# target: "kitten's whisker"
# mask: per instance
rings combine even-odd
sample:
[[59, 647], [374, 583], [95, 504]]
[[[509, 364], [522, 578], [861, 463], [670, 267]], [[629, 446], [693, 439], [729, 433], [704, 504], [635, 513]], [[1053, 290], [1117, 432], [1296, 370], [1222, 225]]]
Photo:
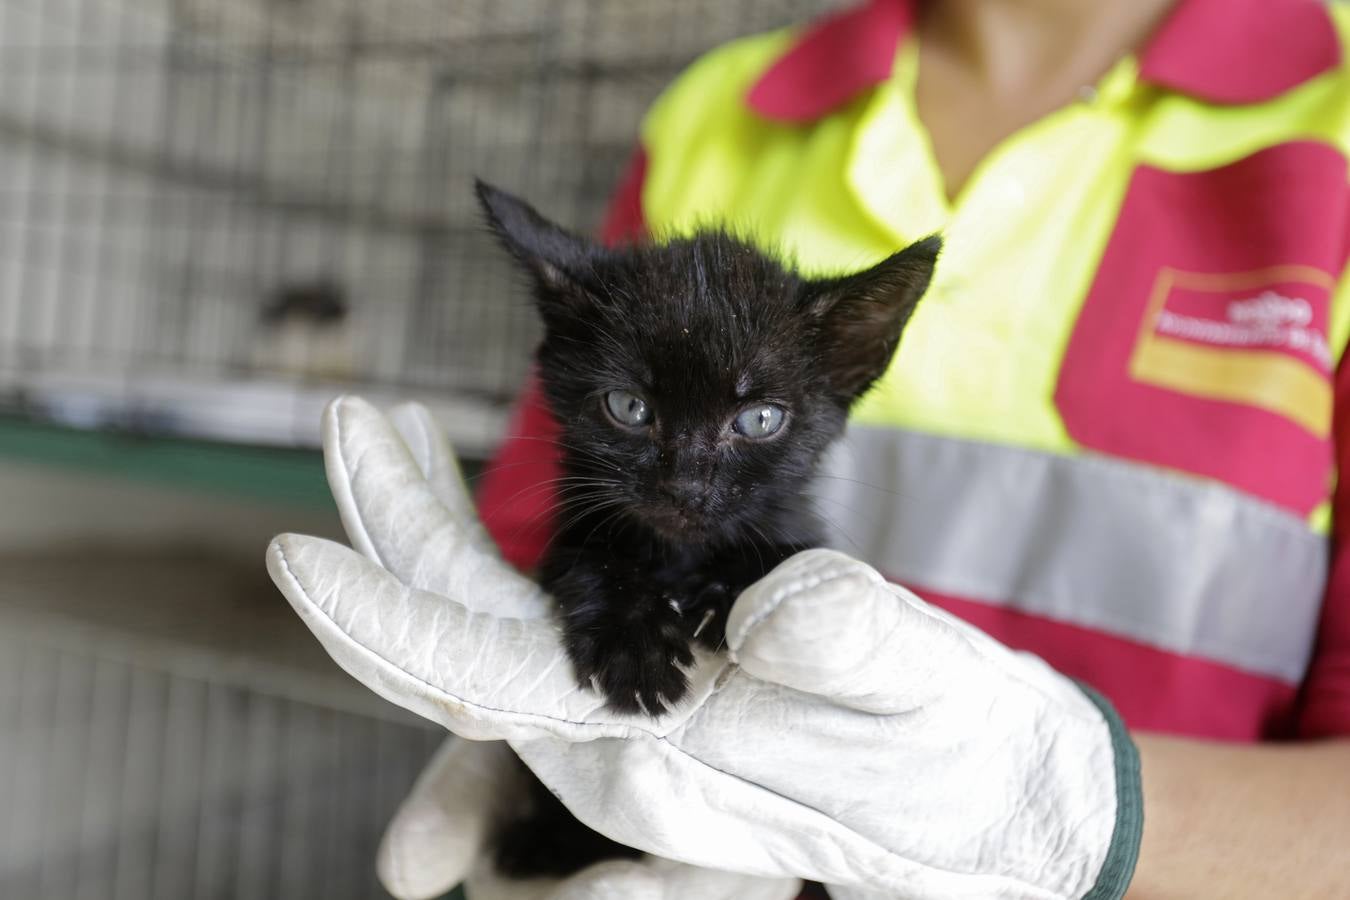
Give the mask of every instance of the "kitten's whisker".
[[[624, 511], [622, 507], [617, 502], [598, 505], [583, 512], [571, 520], [564, 526], [557, 529], [546, 544], [546, 548], [551, 549], [554, 543], [565, 530], [585, 515], [593, 513], [597, 513], [608, 505], [620, 507], [608, 515], [594, 526], [580, 544], [584, 546], [597, 529], [611, 520], [616, 516], [621, 516]], [[579, 553], [570, 568], [569, 566], [568, 574], [573, 570], [582, 557]]]
[[840, 481], [853, 484], [901, 498], [907, 498], [906, 493], [897, 489], [889, 488], [866, 481], [845, 476], [825, 473], [817, 473], [812, 476], [813, 479], [824, 479]]
[[[520, 501], [554, 487], [568, 483], [573, 476], [563, 476], [558, 478], [548, 479], [525, 486], [497, 504], [493, 510], [506, 508], [515, 502]], [[614, 487], [622, 486], [616, 481], [611, 482], [596, 479], [587, 481], [597, 486]]]
[[875, 529], [879, 524], [875, 515], [870, 511], [863, 511], [837, 498], [820, 496], [806, 497], [811, 503], [826, 502], [833, 504], [854, 519], [862, 520], [866, 524]]
[[597, 523], [583, 539], [582, 544], [584, 545], [588, 543], [595, 532], [603, 526], [617, 517], [622, 515], [624, 511], [622, 507], [611, 512]]
[[814, 516], [828, 526], [832, 531], [845, 539], [857, 555], [864, 556], [864, 551], [856, 539], [836, 521], [817, 509], [807, 509], [801, 511]]
[[[524, 466], [535, 466], [536, 460], [522, 460], [515, 463], [494, 464], [485, 470], [464, 480], [469, 483], [478, 483], [496, 472], [507, 471]], [[605, 466], [602, 471], [592, 472], [576, 472], [570, 475], [563, 475], [569, 478], [613, 478], [614, 472], [621, 472], [621, 467]]]
[[520, 461], [505, 463], [491, 463], [481, 471], [471, 476], [466, 476], [465, 481], [472, 482], [480, 481], [496, 471], [502, 471], [517, 468], [522, 466], [539, 465], [539, 460], [522, 460]]
[[592, 460], [609, 468], [619, 468], [616, 464], [602, 456], [590, 448], [580, 447], [555, 438], [530, 435], [514, 435], [509, 440], [516, 441], [527, 441], [547, 444]]
[[589, 515], [596, 514], [603, 510], [616, 506], [622, 506], [623, 500], [608, 498], [599, 501], [581, 506], [562, 524], [558, 526], [557, 533], [563, 533]]
[[[753, 521], [747, 520], [746, 523], [755, 533], [759, 537], [767, 544], [771, 544], [776, 543], [769, 536], [765, 534], [759, 525]], [[756, 540], [749, 543], [755, 551], [760, 570], [762, 573], [765, 569], [765, 564], [763, 555]]]
[[[514, 540], [537, 533], [542, 528], [551, 528], [549, 539], [545, 543], [544, 550], [550, 548], [567, 525], [571, 523], [571, 517], [561, 525], [557, 524], [558, 510], [554, 509], [552, 515], [537, 516], [519, 523], [512, 530], [508, 540]], [[617, 498], [608, 498], [606, 504], [623, 502]], [[570, 507], [561, 514], [568, 516]], [[587, 498], [574, 498], [575, 503]], [[484, 521], [492, 519], [492, 515], [488, 514]], [[586, 510], [582, 510], [580, 515], [584, 515]]]

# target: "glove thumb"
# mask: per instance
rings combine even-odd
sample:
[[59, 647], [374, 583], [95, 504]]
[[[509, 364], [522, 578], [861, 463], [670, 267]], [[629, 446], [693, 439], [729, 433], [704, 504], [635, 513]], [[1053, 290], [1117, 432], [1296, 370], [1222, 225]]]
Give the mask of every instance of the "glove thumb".
[[937, 693], [977, 674], [971, 664], [972, 650], [981, 655], [985, 644], [996, 646], [990, 638], [929, 605], [904, 588], [887, 582], [875, 569], [835, 550], [817, 549], [796, 554], [740, 595], [729, 616], [726, 641], [734, 660], [746, 671], [758, 678], [830, 699], [861, 711], [890, 715], [921, 707]]

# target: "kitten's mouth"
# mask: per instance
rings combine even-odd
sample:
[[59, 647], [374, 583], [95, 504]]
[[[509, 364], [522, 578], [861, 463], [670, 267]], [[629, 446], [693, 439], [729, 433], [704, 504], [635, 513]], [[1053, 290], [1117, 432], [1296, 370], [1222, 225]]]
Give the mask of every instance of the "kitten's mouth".
[[666, 539], [681, 542], [700, 542], [708, 536], [710, 521], [706, 514], [668, 506], [656, 506], [644, 510], [643, 519], [653, 530]]

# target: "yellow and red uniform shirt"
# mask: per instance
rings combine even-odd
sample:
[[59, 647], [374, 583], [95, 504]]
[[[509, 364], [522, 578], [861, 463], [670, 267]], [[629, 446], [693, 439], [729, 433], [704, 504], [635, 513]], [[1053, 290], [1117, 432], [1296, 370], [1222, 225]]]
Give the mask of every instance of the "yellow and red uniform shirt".
[[[1342, 49], [1350, 35], [1350, 10], [1309, 0], [1183, 0], [1140, 53], [1122, 59], [1078, 102], [1054, 112], [998, 145], [950, 202], [914, 103], [918, 39], [907, 0], [875, 0], [812, 25], [736, 41], [700, 59], [655, 103], [605, 228], [611, 240], [677, 234], [709, 222], [727, 223], [814, 275], [856, 270], [935, 230], [947, 238], [943, 258], [887, 376], [855, 409], [847, 441], [830, 459], [820, 510], [838, 526], [839, 545], [1010, 645], [1031, 651], [1110, 696], [1130, 726], [1226, 739], [1350, 734], [1350, 553], [1337, 525], [1350, 520], [1350, 485], [1333, 488], [1350, 458], [1350, 375], [1341, 363], [1350, 326], [1346, 263], [1350, 242], [1350, 69]], [[549, 414], [531, 390], [480, 495], [485, 520], [514, 562], [529, 567], [543, 551], [552, 499], [536, 488], [554, 475]]]

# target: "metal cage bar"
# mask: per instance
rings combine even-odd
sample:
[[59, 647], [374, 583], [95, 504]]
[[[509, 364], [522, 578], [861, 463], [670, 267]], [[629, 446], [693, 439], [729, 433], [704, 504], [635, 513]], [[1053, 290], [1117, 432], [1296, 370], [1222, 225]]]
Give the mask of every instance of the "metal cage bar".
[[507, 184], [577, 228], [594, 225], [633, 141], [641, 113], [666, 82], [697, 53], [735, 36], [805, 19], [828, 5], [820, 0], [636, 2], [616, 0], [0, 0], [0, 402], [12, 409], [77, 425], [109, 425], [249, 442], [313, 444], [318, 403], [341, 388], [433, 399], [461, 444], [490, 444], [527, 367], [537, 324], [508, 265], [483, 234], [469, 185], [476, 174]]
[[371, 715], [106, 654], [98, 646], [36, 640], [0, 639], [0, 897], [38, 900], [236, 900], [384, 897], [375, 879], [373, 861], [381, 830], [443, 734], [425, 723]]

